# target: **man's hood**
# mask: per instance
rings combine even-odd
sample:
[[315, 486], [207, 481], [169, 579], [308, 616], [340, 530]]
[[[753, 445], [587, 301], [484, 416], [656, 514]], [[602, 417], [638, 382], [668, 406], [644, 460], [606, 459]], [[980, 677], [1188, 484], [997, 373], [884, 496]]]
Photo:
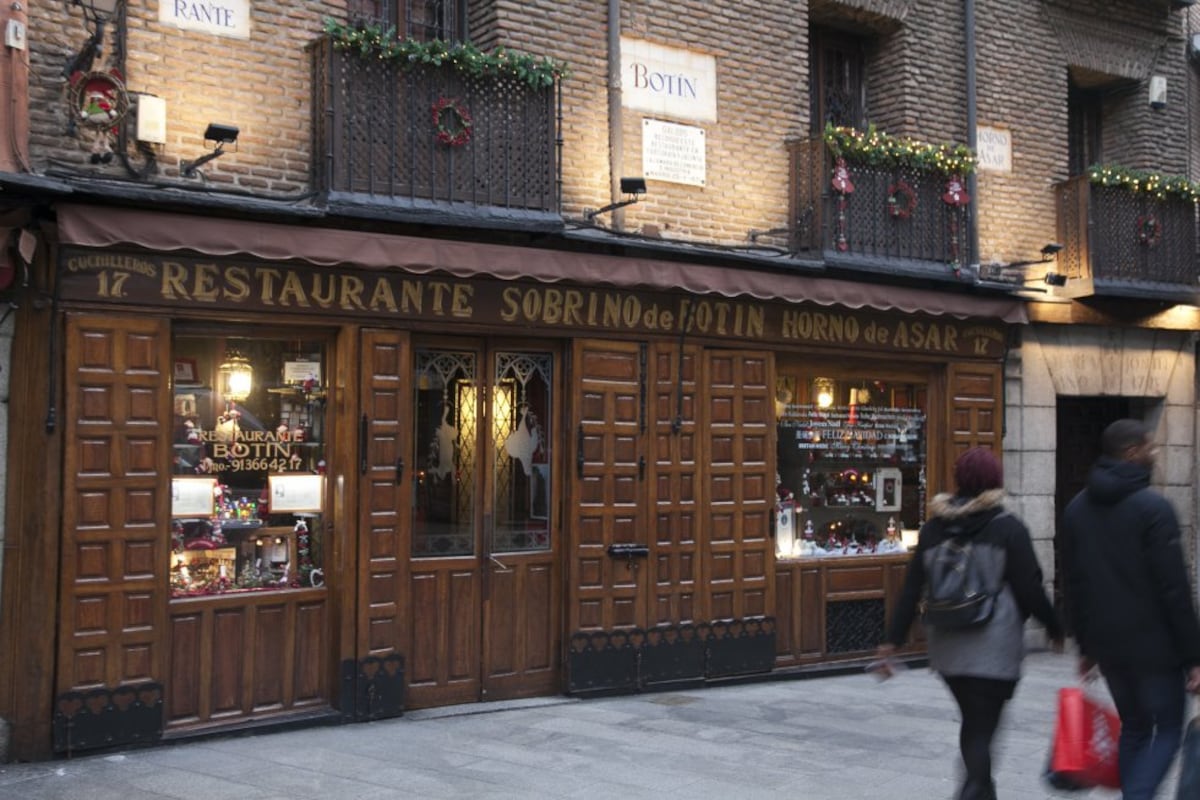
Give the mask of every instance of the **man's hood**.
[[1091, 470], [1086, 487], [1087, 496], [1095, 503], [1103, 505], [1113, 505], [1133, 493], [1150, 486], [1151, 472], [1149, 468], [1133, 462], [1102, 457]]

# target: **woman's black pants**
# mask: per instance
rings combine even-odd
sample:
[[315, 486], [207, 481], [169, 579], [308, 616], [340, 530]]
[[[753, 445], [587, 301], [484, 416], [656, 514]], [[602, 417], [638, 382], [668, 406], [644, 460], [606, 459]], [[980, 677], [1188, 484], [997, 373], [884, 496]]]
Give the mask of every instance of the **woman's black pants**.
[[1017, 682], [964, 676], [943, 676], [959, 707], [961, 715], [960, 748], [966, 774], [958, 800], [995, 800], [996, 792], [991, 772], [991, 746], [1005, 705], [1012, 696]]

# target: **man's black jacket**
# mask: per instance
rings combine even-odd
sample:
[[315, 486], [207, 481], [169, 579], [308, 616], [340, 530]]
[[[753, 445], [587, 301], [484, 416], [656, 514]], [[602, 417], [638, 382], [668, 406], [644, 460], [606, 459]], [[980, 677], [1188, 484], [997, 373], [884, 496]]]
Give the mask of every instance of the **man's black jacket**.
[[1101, 458], [1091, 471], [1086, 488], [1073, 499], [1064, 512], [1062, 546], [1069, 616], [1082, 654], [1100, 663], [1148, 667], [1180, 667], [1200, 665], [1200, 623], [1197, 619], [1175, 512], [1166, 499], [1150, 489], [1150, 469], [1134, 462]]

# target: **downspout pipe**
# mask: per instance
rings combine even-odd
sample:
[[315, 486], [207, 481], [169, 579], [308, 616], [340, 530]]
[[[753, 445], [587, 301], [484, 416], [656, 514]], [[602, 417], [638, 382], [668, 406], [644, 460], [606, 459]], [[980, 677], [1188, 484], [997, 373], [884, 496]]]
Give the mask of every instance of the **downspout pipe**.
[[[977, 97], [976, 32], [975, 0], [964, 0], [966, 93], [966, 107], [967, 143], [973, 152], [977, 152]], [[967, 190], [972, 202], [969, 224], [970, 256], [969, 274], [977, 277], [979, 273], [979, 235], [978, 214], [979, 204], [977, 170], [971, 172], [967, 177]]]
[[[621, 53], [620, 40], [621, 32], [620, 9], [620, 0], [608, 0], [607, 8], [608, 24], [608, 110], [609, 132], [610, 202], [617, 203], [621, 199], [620, 190], [620, 176], [624, 174], [623, 155], [622, 97], [621, 74]], [[624, 213], [620, 208], [613, 211], [612, 223], [615, 229], [620, 230], [624, 227]]]

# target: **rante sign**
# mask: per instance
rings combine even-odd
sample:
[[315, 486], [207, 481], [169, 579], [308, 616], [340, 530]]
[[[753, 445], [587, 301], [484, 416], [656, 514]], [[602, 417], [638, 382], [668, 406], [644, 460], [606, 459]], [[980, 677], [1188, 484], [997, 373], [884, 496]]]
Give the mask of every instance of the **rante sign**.
[[243, 39], [250, 39], [250, 17], [248, 0], [159, 0], [159, 21], [182, 29], [198, 31], [228, 37]]

